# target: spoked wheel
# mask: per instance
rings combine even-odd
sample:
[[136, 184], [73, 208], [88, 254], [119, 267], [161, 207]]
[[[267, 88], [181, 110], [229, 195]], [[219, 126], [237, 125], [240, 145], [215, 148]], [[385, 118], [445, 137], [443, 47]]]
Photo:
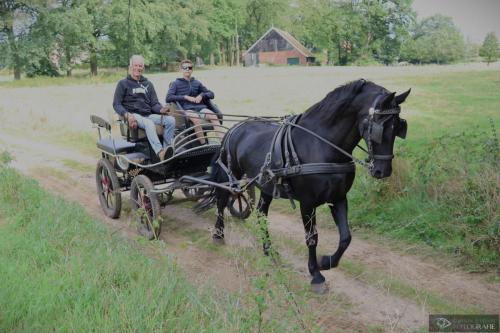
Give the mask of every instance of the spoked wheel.
[[120, 215], [122, 202], [121, 199], [121, 193], [119, 180], [111, 163], [108, 159], [103, 158], [98, 161], [96, 172], [96, 179], [97, 191], [100, 203], [105, 215], [111, 218], [118, 218]]
[[160, 204], [156, 193], [151, 192], [154, 188], [154, 187], [150, 179], [144, 175], [139, 175], [132, 181], [130, 193], [131, 203], [132, 209], [135, 214], [138, 232], [145, 237], [150, 240], [158, 238], [161, 231], [161, 225]]
[[254, 186], [250, 186], [246, 191], [238, 195], [232, 196], [231, 197], [228, 204], [228, 208], [231, 215], [235, 217], [243, 220], [249, 217], [252, 211], [252, 208], [255, 202], [255, 190]]

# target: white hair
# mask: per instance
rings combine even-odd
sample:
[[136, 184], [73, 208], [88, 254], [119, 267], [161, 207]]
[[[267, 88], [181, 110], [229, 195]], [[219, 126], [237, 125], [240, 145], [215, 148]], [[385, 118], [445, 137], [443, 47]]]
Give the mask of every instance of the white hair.
[[143, 64], [145, 63], [144, 58], [140, 55], [133, 55], [130, 59], [129, 65], [131, 66], [135, 63], [139, 62]]

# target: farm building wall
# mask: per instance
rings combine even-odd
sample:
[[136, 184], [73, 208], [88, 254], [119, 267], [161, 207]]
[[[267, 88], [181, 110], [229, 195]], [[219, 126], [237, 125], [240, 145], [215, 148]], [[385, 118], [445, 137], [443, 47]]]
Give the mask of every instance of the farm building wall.
[[290, 65], [307, 65], [310, 63], [314, 62], [314, 58], [310, 52], [289, 34], [276, 28], [272, 28], [260, 38], [247, 52], [244, 57], [245, 65], [249, 66], [261, 64]]
[[[291, 64], [296, 64], [305, 65], [307, 64], [306, 57], [299, 52], [295, 50], [284, 50], [286, 51], [268, 52], [259, 52], [258, 59], [259, 57], [259, 63], [266, 64], [284, 65]], [[297, 59], [299, 63], [295, 63], [292, 59]]]

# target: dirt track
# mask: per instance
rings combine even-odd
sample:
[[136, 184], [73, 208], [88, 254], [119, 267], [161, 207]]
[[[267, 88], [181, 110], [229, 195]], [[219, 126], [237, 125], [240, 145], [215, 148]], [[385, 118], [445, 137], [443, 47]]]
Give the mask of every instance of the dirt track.
[[[398, 252], [385, 245], [363, 240], [354, 233], [352, 243], [344, 256], [345, 260], [364, 268], [359, 276], [353, 275], [341, 262], [340, 267], [324, 273], [330, 288], [329, 294], [311, 299], [319, 323], [327, 332], [336, 331], [416, 331], [427, 327], [429, 309], [427, 297], [431, 296], [462, 309], [476, 309], [482, 313], [496, 313], [500, 307], [500, 287], [486, 281], [485, 276], [469, 274], [434, 261]], [[118, 232], [127, 238], [136, 238], [135, 229], [126, 216], [118, 220], [106, 219], [101, 212], [96, 193], [93, 168], [97, 160], [97, 155], [87, 155], [66, 147], [46, 142], [40, 137], [46, 124], [89, 131], [88, 116], [92, 112], [108, 117], [112, 114], [110, 103], [113, 85], [45, 88], [0, 89], [0, 114], [5, 122], [0, 127], [0, 151], [7, 149], [15, 158], [13, 166], [39, 180], [44, 187], [66, 199], [80, 203], [92, 215], [101, 220], [114, 232]], [[189, 236], [189, 231], [206, 233], [208, 237], [216, 217], [198, 217], [185, 205], [168, 205], [163, 212], [174, 224], [166, 226], [161, 238], [166, 244], [165, 254], [173, 256], [191, 280], [199, 284], [213, 285], [228, 293], [244, 293], [250, 286], [251, 276], [244, 271], [236, 258], [231, 260], [217, 251], [210, 251], [193, 242]], [[301, 110], [327, 91], [315, 91], [305, 98], [309, 91], [303, 91], [299, 94], [290, 94], [296, 87], [285, 84], [277, 91], [263, 85], [268, 79], [261, 71], [251, 72], [249, 83], [238, 89], [254, 91], [252, 99], [246, 101], [238, 96], [237, 87], [228, 85], [225, 72], [215, 72], [213, 82], [214, 90], [224, 92], [219, 105], [232, 105], [239, 99], [239, 107], [231, 112], [244, 113], [254, 109], [256, 114], [269, 114], [269, 109], [257, 113], [259, 101], [274, 96], [267, 106], [272, 109], [286, 101], [286, 112]], [[302, 225], [297, 214], [291, 215], [274, 212], [271, 207], [270, 222], [272, 237], [280, 240], [281, 254], [284, 261], [294, 269], [298, 277], [305, 281], [309, 280]], [[250, 235], [234, 224], [228, 224], [227, 249], [249, 247], [261, 251]], [[306, 87], [315, 79], [331, 87], [361, 75], [338, 71], [333, 79], [326, 76], [321, 69], [314, 69], [319, 78], [304, 78]], [[332, 253], [337, 246], [338, 234], [331, 229], [319, 228], [320, 253]], [[413, 296], [403, 295], [387, 285], [387, 281], [394, 281], [412, 289]], [[8, 130], [8, 126], [14, 126], [13, 117], [26, 111], [31, 117], [14, 130]], [[155, 78], [156, 86], [163, 86], [173, 75]], [[65, 159], [86, 167], [84, 171], [69, 167]], [[340, 312], [345, 316], [339, 317], [339, 298], [347, 307]], [[275, 69], [275, 75], [287, 77], [281, 69]], [[377, 77], [377, 68], [368, 74]], [[21, 130], [28, 130], [28, 134], [21, 134]], [[124, 194], [124, 200], [128, 200], [128, 194]], [[237, 70], [228, 75], [239, 74]], [[22, 96], [31, 97], [23, 101]], [[86, 96], [84, 103], [81, 96]]]

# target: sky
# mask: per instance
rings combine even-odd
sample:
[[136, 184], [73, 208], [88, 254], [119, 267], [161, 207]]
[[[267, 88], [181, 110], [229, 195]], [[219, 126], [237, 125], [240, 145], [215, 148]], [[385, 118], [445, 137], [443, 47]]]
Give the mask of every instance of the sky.
[[476, 43], [482, 43], [487, 33], [493, 31], [500, 40], [500, 0], [413, 0], [413, 7], [416, 11], [419, 20], [436, 14], [440, 14], [452, 17], [455, 24], [461, 31], [465, 37]]

